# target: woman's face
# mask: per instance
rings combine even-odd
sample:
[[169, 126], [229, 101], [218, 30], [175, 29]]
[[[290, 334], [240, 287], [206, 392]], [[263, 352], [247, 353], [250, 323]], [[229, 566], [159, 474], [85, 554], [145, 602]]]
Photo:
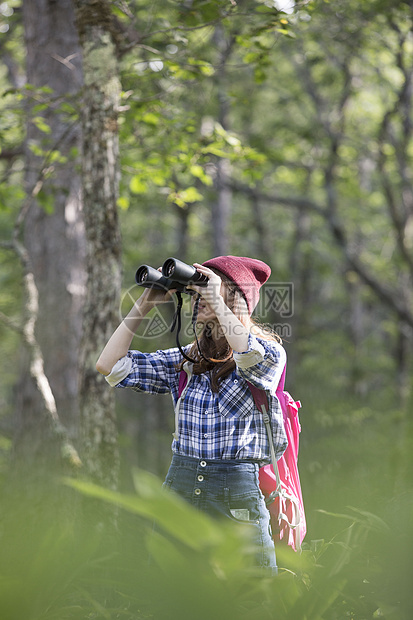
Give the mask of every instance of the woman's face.
[[216, 320], [216, 315], [215, 313], [202, 297], [201, 297], [199, 301], [198, 309], [197, 322], [202, 323], [212, 322], [212, 321]]
[[[201, 296], [199, 301], [198, 310], [197, 323], [205, 323], [212, 322], [216, 321], [216, 315], [214, 311]], [[224, 282], [221, 285], [220, 293], [226, 302], [226, 288]], [[192, 308], [194, 305], [196, 296], [192, 296], [191, 298]]]

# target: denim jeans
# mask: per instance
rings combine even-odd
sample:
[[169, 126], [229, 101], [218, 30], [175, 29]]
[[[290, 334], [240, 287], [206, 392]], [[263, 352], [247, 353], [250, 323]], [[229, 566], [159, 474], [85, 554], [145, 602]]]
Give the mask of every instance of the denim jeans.
[[253, 462], [232, 460], [207, 460], [173, 455], [172, 461], [165, 480], [164, 486], [173, 490], [194, 506], [213, 517], [230, 519], [234, 522], [248, 522], [253, 527], [253, 540], [256, 550], [256, 564], [261, 567], [271, 569], [273, 574], [277, 573], [275, 550], [270, 530], [270, 516], [265, 504], [264, 498], [260, 490], [258, 477], [259, 465]]

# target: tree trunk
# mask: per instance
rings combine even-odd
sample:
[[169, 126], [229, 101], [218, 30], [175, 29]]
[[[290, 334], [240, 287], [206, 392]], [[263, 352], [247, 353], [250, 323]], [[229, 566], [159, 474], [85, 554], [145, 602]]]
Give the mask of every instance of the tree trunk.
[[189, 216], [191, 212], [191, 207], [187, 205], [183, 207], [174, 204], [177, 217], [177, 221], [176, 242], [177, 252], [176, 256], [182, 261], [187, 262], [188, 258], [188, 242]]
[[217, 162], [216, 167], [216, 179], [215, 184], [217, 195], [216, 201], [212, 203], [213, 256], [227, 255], [229, 251], [229, 243], [228, 226], [232, 203], [232, 193], [226, 182], [230, 175], [230, 164], [229, 160], [220, 158]]
[[258, 240], [259, 249], [257, 253], [257, 258], [261, 258], [265, 262], [269, 264], [272, 262], [272, 250], [273, 242], [269, 234], [268, 226], [266, 224], [264, 216], [264, 209], [259, 199], [255, 194], [251, 193], [249, 197], [249, 202], [251, 207], [252, 219], [252, 225], [255, 226]]
[[368, 388], [368, 384], [364, 377], [363, 364], [361, 356], [364, 344], [365, 334], [365, 310], [362, 298], [362, 284], [357, 275], [352, 270], [348, 270], [346, 274], [346, 279], [345, 281], [349, 299], [349, 307], [350, 317], [348, 329], [349, 331], [349, 338], [352, 345], [352, 361], [350, 375], [349, 392], [357, 396], [362, 397], [366, 395]]
[[[218, 158], [216, 165], [216, 173], [215, 186], [217, 194], [217, 198], [212, 204], [212, 221], [213, 255], [227, 255], [229, 251], [229, 240], [228, 227], [232, 205], [232, 191], [228, 183], [231, 172], [231, 165], [229, 160], [224, 158]], [[218, 106], [218, 121], [224, 129], [228, 129], [229, 103], [229, 98], [226, 91], [227, 85], [226, 64], [231, 53], [233, 41], [228, 41], [221, 25], [215, 28], [214, 41], [219, 52], [218, 67], [215, 78], [215, 82], [217, 90]]]
[[[60, 0], [58, 4], [49, 0], [23, 0], [23, 15], [27, 56], [27, 82], [38, 88], [47, 87], [50, 91], [33, 91], [32, 103], [28, 103], [28, 121], [26, 147], [26, 189], [28, 197], [24, 223], [24, 244], [39, 299], [39, 306], [35, 323], [35, 335], [44, 363], [44, 371], [52, 390], [61, 422], [75, 435], [78, 419], [78, 380], [77, 365], [81, 332], [81, 312], [84, 295], [84, 275], [85, 241], [81, 210], [80, 182], [74, 153], [79, 145], [79, 125], [64, 117], [60, 105], [74, 100], [82, 82], [81, 53], [74, 21], [74, 12], [71, 0]], [[38, 461], [48, 455], [47, 436], [51, 439], [49, 447], [58, 448], [56, 438], [49, 437], [50, 426], [45, 413], [45, 407], [36, 385], [29, 373], [29, 355], [24, 351], [21, 377], [17, 388], [15, 451], [18, 461], [27, 465], [29, 470]], [[35, 123], [36, 117], [49, 126], [50, 132], [40, 132]], [[47, 104], [44, 109], [32, 109], [43, 100]], [[52, 153], [57, 151], [64, 159], [60, 161]], [[34, 154], [35, 147], [43, 150], [43, 154]]]
[[314, 278], [313, 267], [311, 257], [311, 216], [304, 210], [298, 209], [295, 215], [295, 230], [292, 240], [289, 267], [290, 277], [294, 287], [291, 292], [292, 315], [286, 320], [291, 329], [291, 335], [285, 339], [291, 343], [291, 353], [289, 353], [290, 366], [289, 377], [292, 381], [292, 373], [298, 358], [299, 343], [307, 340], [311, 322], [309, 311], [312, 305], [312, 282]]
[[113, 488], [117, 486], [119, 461], [118, 455], [114, 392], [97, 372], [95, 366], [99, 354], [119, 321], [119, 309], [121, 274], [121, 244], [117, 210], [118, 186], [118, 125], [117, 120], [120, 86], [115, 46], [110, 31], [112, 20], [109, 2], [93, 0], [76, 0], [77, 23], [83, 50], [84, 78], [85, 89], [82, 102], [83, 168], [83, 185], [84, 215], [88, 247], [87, 270], [87, 295], [85, 305], [81, 351], [81, 384], [80, 389], [81, 409], [82, 459], [91, 478], [97, 482]]

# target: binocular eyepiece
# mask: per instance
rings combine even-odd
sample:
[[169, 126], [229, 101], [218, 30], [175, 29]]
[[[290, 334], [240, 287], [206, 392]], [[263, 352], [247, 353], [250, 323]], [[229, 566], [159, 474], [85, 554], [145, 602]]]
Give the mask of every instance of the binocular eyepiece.
[[136, 272], [135, 279], [138, 285], [148, 288], [152, 287], [166, 290], [175, 289], [180, 292], [193, 293], [185, 288], [190, 284], [196, 284], [200, 286], [206, 286], [208, 282], [208, 278], [196, 270], [196, 268], [181, 261], [175, 258], [169, 258], [163, 263], [161, 272], [151, 266], [145, 265], [141, 265]]

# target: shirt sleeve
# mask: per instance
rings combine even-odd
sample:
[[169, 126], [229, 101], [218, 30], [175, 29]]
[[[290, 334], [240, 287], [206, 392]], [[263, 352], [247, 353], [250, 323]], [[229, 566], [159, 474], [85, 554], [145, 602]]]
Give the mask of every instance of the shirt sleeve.
[[258, 338], [250, 334], [248, 341], [248, 347], [247, 351], [240, 353], [234, 352], [233, 356], [236, 364], [239, 375], [249, 382], [257, 387], [271, 392], [275, 392], [279, 382], [286, 363], [286, 354], [284, 348], [277, 342]]
[[114, 365], [110, 374], [105, 376], [106, 380], [112, 388], [119, 383], [130, 373], [132, 366], [132, 361], [130, 357], [126, 356], [123, 357]]
[[110, 374], [106, 376], [106, 379], [111, 386], [115, 387], [124, 388], [128, 387], [139, 391], [156, 394], [171, 392], [171, 384], [178, 381], [178, 372], [177, 367], [180, 361], [180, 357], [178, 349], [170, 349], [168, 350], [161, 350], [151, 353], [145, 353], [138, 351], [131, 350], [114, 365]]

